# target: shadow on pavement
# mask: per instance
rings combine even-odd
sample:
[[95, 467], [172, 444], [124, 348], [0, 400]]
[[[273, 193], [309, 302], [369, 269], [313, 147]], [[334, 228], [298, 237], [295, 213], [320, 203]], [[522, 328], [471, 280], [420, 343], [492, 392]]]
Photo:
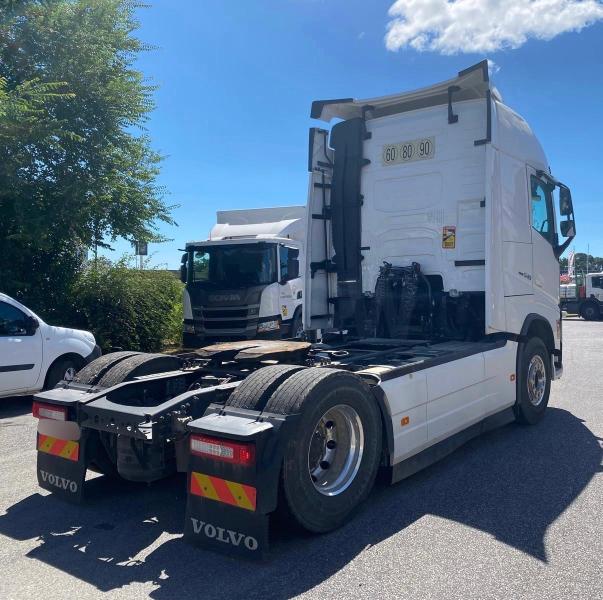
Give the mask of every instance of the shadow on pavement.
[[0, 398], [0, 418], [9, 418], [24, 415], [32, 412], [32, 396], [15, 396], [13, 397]]
[[190, 547], [178, 537], [167, 535], [153, 548], [149, 548], [164, 532], [175, 534], [182, 532], [185, 498], [184, 478], [177, 478], [149, 487], [115, 484], [101, 477], [86, 483], [91, 500], [84, 506], [70, 506], [54, 498], [35, 494], [12, 506], [0, 520], [0, 533], [19, 540], [38, 539], [41, 544], [27, 554], [106, 591], [135, 582], [152, 582], [159, 587], [150, 594], [155, 600], [191, 596], [209, 598], [288, 598], [313, 588], [345, 566], [364, 549], [394, 535], [423, 516], [432, 514], [484, 531], [504, 543], [541, 560], [547, 560], [544, 538], [547, 528], [569, 507], [601, 467], [602, 452], [600, 442], [580, 420], [565, 410], [550, 408], [544, 421], [537, 427], [510, 425], [474, 440], [441, 462], [394, 486], [378, 486], [357, 516], [344, 527], [328, 535], [313, 536], [281, 530], [273, 541], [270, 560], [259, 564], [234, 560]]

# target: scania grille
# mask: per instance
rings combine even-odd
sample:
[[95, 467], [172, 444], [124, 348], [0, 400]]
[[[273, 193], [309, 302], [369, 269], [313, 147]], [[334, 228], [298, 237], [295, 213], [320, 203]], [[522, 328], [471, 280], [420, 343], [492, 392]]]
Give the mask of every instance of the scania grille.
[[219, 308], [215, 309], [211, 308], [204, 308], [200, 310], [202, 318], [219, 318], [223, 319], [242, 318], [247, 318], [249, 311], [248, 306], [243, 308], [239, 308], [226, 310], [227, 309]]
[[204, 321], [204, 326], [206, 330], [210, 330], [245, 329], [251, 326], [257, 326], [257, 319], [252, 320], [248, 320], [244, 320], [236, 321], [237, 320], [229, 321]]
[[192, 310], [196, 320], [198, 320], [205, 330], [217, 333], [218, 331], [226, 333], [226, 331], [233, 333], [237, 331], [243, 332], [257, 327], [258, 316], [259, 312], [259, 304], [244, 306], [237, 306], [203, 307]]

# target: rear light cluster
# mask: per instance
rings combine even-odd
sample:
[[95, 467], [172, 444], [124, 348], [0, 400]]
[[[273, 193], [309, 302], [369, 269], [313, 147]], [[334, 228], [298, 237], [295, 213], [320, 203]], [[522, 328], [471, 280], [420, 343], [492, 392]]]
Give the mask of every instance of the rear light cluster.
[[193, 454], [216, 459], [225, 462], [247, 466], [254, 464], [255, 460], [255, 446], [250, 443], [242, 443], [200, 435], [192, 435], [190, 439], [190, 449]]
[[32, 413], [35, 418], [44, 419], [51, 419], [61, 421], [67, 421], [67, 408], [45, 404], [34, 401], [32, 408]]

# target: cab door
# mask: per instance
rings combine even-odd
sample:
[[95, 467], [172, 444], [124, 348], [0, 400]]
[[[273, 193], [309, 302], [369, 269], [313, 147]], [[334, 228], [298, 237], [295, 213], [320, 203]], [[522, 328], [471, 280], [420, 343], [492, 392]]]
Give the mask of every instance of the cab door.
[[589, 297], [594, 296], [599, 302], [603, 302], [603, 276], [589, 276], [590, 281], [590, 285], [587, 291], [587, 296]]
[[301, 303], [302, 291], [301, 280], [299, 276], [299, 249], [284, 245], [279, 245], [279, 301], [281, 317], [284, 323], [290, 323], [294, 317], [297, 306]]
[[27, 391], [35, 388], [41, 371], [42, 355], [42, 340], [40, 328], [32, 329], [27, 315], [17, 307], [0, 300], [0, 394]]
[[551, 183], [539, 176], [534, 169], [528, 167], [528, 186], [530, 209], [532, 244], [532, 279], [535, 302], [539, 305], [542, 314], [547, 315], [552, 322], [558, 319], [559, 291], [559, 263], [554, 251], [557, 244], [555, 213], [553, 201], [553, 187]]

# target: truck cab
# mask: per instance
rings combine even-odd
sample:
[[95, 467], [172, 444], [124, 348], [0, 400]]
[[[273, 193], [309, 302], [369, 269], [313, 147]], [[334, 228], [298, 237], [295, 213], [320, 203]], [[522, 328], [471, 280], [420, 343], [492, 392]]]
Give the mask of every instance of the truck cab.
[[578, 283], [565, 284], [560, 286], [560, 304], [561, 308], [569, 313], [577, 314], [587, 320], [595, 320], [603, 318], [603, 273], [589, 273], [579, 276]]
[[299, 337], [302, 332], [301, 306], [303, 299], [303, 280], [300, 274], [304, 258], [302, 236], [305, 211], [303, 206], [218, 212], [217, 221], [207, 240], [186, 243], [186, 253], [182, 258], [181, 280], [186, 284], [184, 295], [184, 322], [183, 343], [184, 347], [197, 347], [211, 342], [266, 338]]
[[553, 176], [542, 147], [527, 122], [505, 104], [489, 78], [485, 61], [460, 73], [456, 78], [415, 92], [377, 98], [315, 101], [311, 116], [327, 122], [339, 120], [330, 130], [312, 128], [310, 132], [308, 227], [308, 264], [304, 313], [306, 329], [332, 329], [366, 335], [436, 339], [478, 340], [486, 336], [500, 335], [516, 339], [538, 330], [558, 368], [561, 363], [561, 334], [559, 304], [559, 257], [576, 234], [570, 190]]

